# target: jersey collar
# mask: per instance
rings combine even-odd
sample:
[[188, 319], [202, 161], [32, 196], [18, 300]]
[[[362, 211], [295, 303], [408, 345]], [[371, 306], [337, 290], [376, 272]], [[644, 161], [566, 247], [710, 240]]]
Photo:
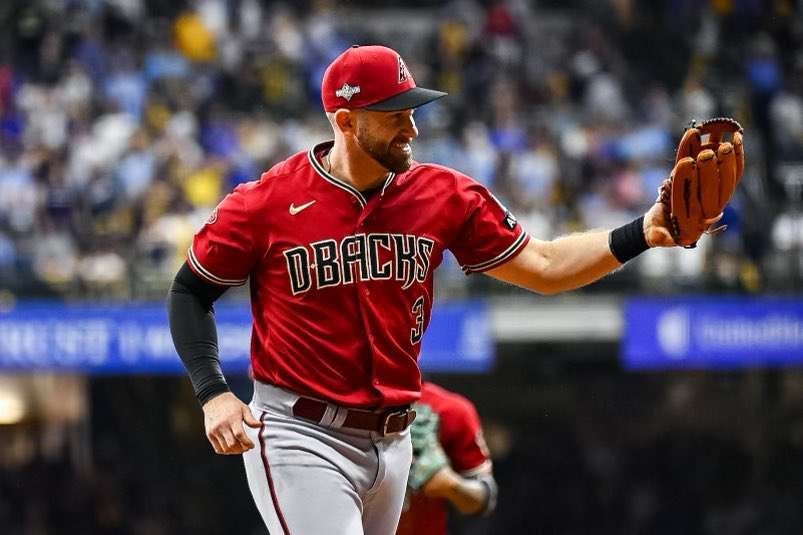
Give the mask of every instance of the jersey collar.
[[[361, 192], [346, 182], [332, 175], [325, 170], [318, 159], [316, 154], [322, 151], [328, 152], [332, 147], [335, 141], [327, 141], [317, 145], [308, 151], [308, 158], [313, 168], [324, 180], [354, 196], [363, 208], [366, 206], [367, 202]], [[380, 196], [384, 195], [385, 191], [395, 178], [395, 173], [389, 172], [380, 192]]]

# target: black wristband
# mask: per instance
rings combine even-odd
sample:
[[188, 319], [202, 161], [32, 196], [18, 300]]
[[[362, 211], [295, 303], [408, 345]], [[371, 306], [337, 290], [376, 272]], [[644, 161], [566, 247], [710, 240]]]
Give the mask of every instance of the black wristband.
[[627, 224], [612, 230], [609, 235], [609, 246], [612, 253], [617, 260], [622, 264], [634, 258], [648, 249], [649, 249], [643, 229], [644, 219], [644, 215]]

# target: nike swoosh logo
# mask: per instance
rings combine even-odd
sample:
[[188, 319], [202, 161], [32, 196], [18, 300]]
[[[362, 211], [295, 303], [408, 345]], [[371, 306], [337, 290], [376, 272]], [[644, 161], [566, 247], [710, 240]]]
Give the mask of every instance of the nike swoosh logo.
[[299, 213], [309, 207], [317, 201], [313, 200], [301, 205], [295, 206], [292, 202], [289, 207], [289, 211], [290, 215], [295, 215]]

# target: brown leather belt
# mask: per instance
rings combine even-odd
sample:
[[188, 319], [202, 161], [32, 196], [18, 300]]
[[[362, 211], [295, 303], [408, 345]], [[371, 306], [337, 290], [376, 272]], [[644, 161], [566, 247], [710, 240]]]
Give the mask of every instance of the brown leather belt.
[[[381, 411], [374, 411], [351, 408], [342, 408], [338, 409], [347, 411], [346, 415], [339, 427], [373, 431], [378, 433], [382, 436], [403, 431], [412, 423], [416, 415], [415, 411], [409, 407], [402, 407]], [[294, 416], [316, 423], [321, 424], [328, 406], [327, 402], [304, 397], [300, 397], [294, 404], [292, 410]]]

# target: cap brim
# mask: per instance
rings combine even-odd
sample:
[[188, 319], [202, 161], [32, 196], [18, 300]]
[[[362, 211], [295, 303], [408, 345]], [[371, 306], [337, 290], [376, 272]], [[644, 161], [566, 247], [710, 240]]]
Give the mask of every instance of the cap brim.
[[398, 111], [408, 109], [416, 108], [441, 98], [447, 95], [447, 93], [420, 87], [414, 87], [402, 93], [393, 96], [383, 101], [369, 105], [364, 107], [364, 109], [375, 111]]

